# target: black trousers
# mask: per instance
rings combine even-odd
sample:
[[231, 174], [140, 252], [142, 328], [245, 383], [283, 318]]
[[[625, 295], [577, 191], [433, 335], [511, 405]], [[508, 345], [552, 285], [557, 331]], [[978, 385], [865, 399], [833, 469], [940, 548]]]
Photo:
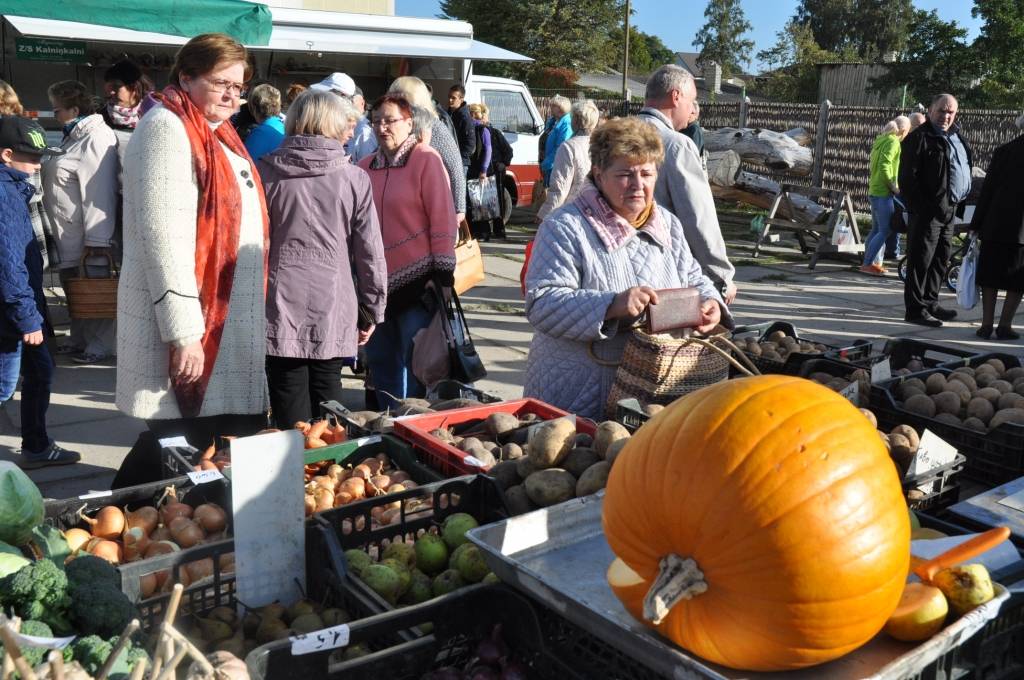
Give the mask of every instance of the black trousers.
[[340, 374], [344, 363], [342, 358], [322, 360], [271, 356], [266, 356], [266, 368], [273, 420], [277, 428], [288, 429], [298, 420], [308, 420], [319, 415], [319, 403], [328, 400], [341, 401], [342, 393]]
[[908, 317], [918, 317], [925, 311], [931, 311], [938, 303], [939, 290], [946, 272], [951, 251], [951, 240], [954, 229], [951, 223], [944, 223], [935, 219], [925, 220], [915, 217], [909, 225], [907, 243], [908, 267], [904, 293], [906, 313]]
[[201, 450], [209, 446], [218, 436], [249, 436], [267, 427], [266, 414], [225, 414], [213, 416], [146, 421], [148, 430], [141, 433], [135, 444], [124, 459], [111, 485], [115, 489], [156, 481], [163, 479], [160, 439], [182, 436], [194, 447]]

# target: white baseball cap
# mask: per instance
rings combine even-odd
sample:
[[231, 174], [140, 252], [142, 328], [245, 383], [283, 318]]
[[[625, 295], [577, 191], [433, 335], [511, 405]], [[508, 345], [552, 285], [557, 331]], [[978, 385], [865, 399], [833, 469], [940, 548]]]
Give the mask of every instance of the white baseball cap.
[[335, 72], [318, 83], [311, 85], [311, 89], [326, 91], [338, 91], [346, 96], [350, 97], [354, 95], [356, 90], [356, 85], [353, 79], [345, 73]]

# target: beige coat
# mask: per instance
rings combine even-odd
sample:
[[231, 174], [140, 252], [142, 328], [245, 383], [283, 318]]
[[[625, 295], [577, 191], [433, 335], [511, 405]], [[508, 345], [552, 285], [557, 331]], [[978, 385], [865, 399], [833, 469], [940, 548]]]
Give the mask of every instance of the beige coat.
[[580, 191], [591, 169], [589, 150], [590, 135], [578, 135], [571, 138], [558, 147], [553, 166], [546, 200], [538, 212], [538, 217], [541, 221], [557, 208], [574, 200]]
[[[58, 269], [77, 267], [86, 247], [109, 247], [115, 232], [119, 194], [119, 177], [118, 139], [98, 113], [82, 118], [62, 143], [63, 155], [48, 158], [42, 165], [43, 205], [51, 221], [56, 252], [50, 254], [51, 266]], [[105, 260], [90, 259], [90, 264], [106, 264]]]

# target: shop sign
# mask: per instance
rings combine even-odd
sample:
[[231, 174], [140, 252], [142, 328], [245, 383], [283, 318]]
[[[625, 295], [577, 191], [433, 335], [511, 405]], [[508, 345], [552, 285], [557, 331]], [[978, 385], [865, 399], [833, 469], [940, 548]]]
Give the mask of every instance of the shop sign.
[[72, 63], [87, 63], [86, 41], [79, 41], [22, 37], [16, 37], [16, 58], [20, 60], [33, 61]]

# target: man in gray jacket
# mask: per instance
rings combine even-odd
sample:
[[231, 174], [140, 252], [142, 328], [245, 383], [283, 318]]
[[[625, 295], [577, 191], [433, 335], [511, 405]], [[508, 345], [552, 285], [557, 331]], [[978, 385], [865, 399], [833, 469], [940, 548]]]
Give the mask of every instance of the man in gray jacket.
[[687, 70], [675, 65], [665, 65], [653, 73], [647, 81], [645, 96], [645, 108], [638, 114], [640, 118], [655, 126], [661, 136], [666, 158], [660, 168], [654, 194], [655, 201], [675, 214], [683, 225], [685, 236], [695, 258], [729, 304], [735, 299], [737, 290], [733, 281], [735, 270], [728, 258], [708, 180], [704, 172], [700, 155], [692, 139], [677, 131], [689, 124], [697, 92], [693, 77]]

